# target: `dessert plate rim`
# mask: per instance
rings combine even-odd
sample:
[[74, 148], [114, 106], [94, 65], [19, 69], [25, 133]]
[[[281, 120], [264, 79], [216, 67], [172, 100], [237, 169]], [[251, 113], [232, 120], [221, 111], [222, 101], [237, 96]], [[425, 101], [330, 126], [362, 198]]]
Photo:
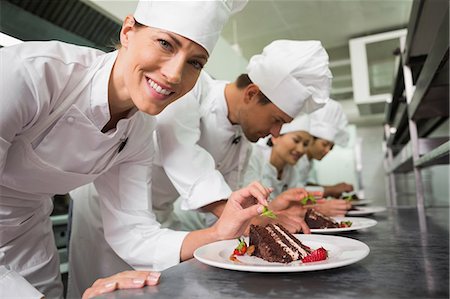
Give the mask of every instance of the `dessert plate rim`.
[[[296, 234], [295, 236], [306, 245], [316, 249], [321, 246], [329, 251], [329, 256], [327, 260], [319, 262], [309, 263], [303, 263], [296, 261], [288, 264], [274, 263], [270, 263], [259, 258], [246, 256], [243, 260], [233, 261], [229, 258], [237, 244], [237, 240], [228, 240], [211, 243], [198, 248], [194, 253], [194, 257], [199, 261], [207, 265], [219, 268], [232, 270], [252, 272], [298, 272], [322, 270], [336, 268], [349, 265], [357, 262], [363, 259], [369, 254], [370, 250], [366, 244], [360, 241], [350, 238], [338, 236], [322, 235], [312, 235]], [[247, 262], [249, 258], [252, 259], [252, 263]], [[249, 238], [245, 238], [247, 243]]]
[[311, 229], [311, 233], [333, 233], [351, 231], [364, 229], [369, 228], [376, 225], [377, 221], [373, 219], [369, 218], [357, 217], [330, 217], [333, 218], [336, 222], [347, 221], [351, 221], [353, 226], [341, 228], [335, 228], [315, 229]]
[[378, 206], [359, 206], [355, 208], [358, 210], [349, 210], [346, 215], [347, 216], [364, 216], [382, 212], [386, 211], [386, 207]]

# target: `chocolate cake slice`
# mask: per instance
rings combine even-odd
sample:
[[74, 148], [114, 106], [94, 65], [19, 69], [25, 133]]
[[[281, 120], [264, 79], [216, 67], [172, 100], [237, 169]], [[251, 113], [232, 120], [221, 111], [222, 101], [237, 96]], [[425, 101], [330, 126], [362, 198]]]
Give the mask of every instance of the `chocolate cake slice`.
[[305, 216], [305, 221], [307, 225], [308, 225], [310, 229], [315, 229], [334, 228], [338, 228], [340, 227], [339, 223], [338, 223], [331, 218], [322, 214], [318, 212], [313, 209], [308, 209]]
[[270, 262], [288, 263], [293, 261], [300, 260], [311, 253], [311, 249], [307, 246], [303, 245], [298, 239], [287, 231], [284, 227], [279, 224], [269, 224], [264, 227], [255, 225], [250, 225], [249, 245], [254, 245], [255, 249], [253, 255]]

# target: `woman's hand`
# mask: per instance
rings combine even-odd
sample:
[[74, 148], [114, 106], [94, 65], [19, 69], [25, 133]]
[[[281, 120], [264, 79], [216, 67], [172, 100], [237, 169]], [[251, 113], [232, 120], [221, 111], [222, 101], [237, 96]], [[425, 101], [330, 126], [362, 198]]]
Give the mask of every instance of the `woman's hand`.
[[159, 272], [137, 271], [124, 271], [109, 277], [96, 280], [93, 285], [84, 292], [82, 299], [87, 299], [103, 294], [112, 292], [117, 289], [128, 289], [141, 288], [145, 286], [153, 286], [159, 284], [159, 279], [161, 274]]
[[334, 199], [328, 200], [322, 199], [317, 201], [317, 203], [314, 207], [314, 209], [327, 216], [345, 216], [348, 210], [352, 207], [351, 203], [345, 200], [339, 199]]
[[217, 236], [220, 240], [237, 238], [243, 235], [252, 218], [259, 215], [263, 212], [263, 208], [268, 205], [267, 199], [273, 189], [264, 187], [258, 182], [254, 182], [242, 189], [233, 192], [228, 200], [220, 218], [218, 220], [213, 226], [216, 232]]

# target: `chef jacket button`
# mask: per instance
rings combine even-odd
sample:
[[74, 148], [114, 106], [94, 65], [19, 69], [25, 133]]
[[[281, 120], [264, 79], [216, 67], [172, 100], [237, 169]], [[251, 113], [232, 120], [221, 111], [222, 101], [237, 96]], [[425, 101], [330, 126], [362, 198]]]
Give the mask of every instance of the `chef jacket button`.
[[70, 124], [74, 123], [75, 119], [74, 117], [70, 116], [67, 118], [67, 122]]

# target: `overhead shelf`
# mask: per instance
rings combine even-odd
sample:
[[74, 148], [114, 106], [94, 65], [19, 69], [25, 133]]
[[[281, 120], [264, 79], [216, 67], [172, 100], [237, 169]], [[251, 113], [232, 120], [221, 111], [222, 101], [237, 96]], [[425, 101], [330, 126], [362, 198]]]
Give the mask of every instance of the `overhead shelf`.
[[425, 154], [421, 157], [415, 161], [414, 165], [417, 167], [425, 167], [435, 165], [444, 164], [448, 164], [449, 162], [450, 141], [447, 141], [431, 151]]
[[394, 120], [398, 107], [401, 102], [407, 102], [403, 95], [404, 91], [403, 68], [402, 63], [400, 58], [397, 62], [398, 64], [396, 68], [396, 74], [394, 74], [394, 80], [393, 85], [392, 98], [391, 102], [386, 105], [386, 109], [385, 113], [386, 117], [385, 119], [386, 123], [391, 124], [395, 121]]
[[405, 50], [403, 54], [403, 60], [405, 64], [410, 65], [414, 62], [414, 59], [429, 54], [442, 24], [439, 20], [444, 20], [446, 13], [447, 15], [447, 26], [448, 24], [448, 18], [449, 2], [445, 0], [415, 0], [413, 4], [410, 18], [410, 22], [408, 26], [408, 34], [406, 40]]
[[[424, 138], [418, 139], [418, 153], [421, 158], [414, 163], [413, 156], [413, 149], [411, 140], [407, 145], [405, 145], [402, 149], [394, 158], [388, 172], [393, 173], [403, 173], [412, 171], [414, 166], [416, 166], [417, 161], [423, 158], [424, 162], [421, 163], [426, 163], [441, 162], [437, 159], [445, 156], [445, 143], [448, 143], [448, 138], [437, 137], [439, 138]], [[443, 145], [444, 145], [443, 149], [438, 148]], [[447, 157], [448, 155], [448, 144], [447, 146]], [[443, 150], [444, 152], [444, 154], [441, 154]], [[427, 166], [425, 164], [421, 167]], [[432, 156], [431, 153], [435, 153]], [[439, 155], [435, 157], [438, 153]]]
[[397, 201], [397, 194], [401, 194], [401, 190], [397, 190], [395, 174], [414, 171], [416, 200], [419, 207], [424, 207], [425, 197], [425, 188], [421, 172], [422, 168], [442, 164], [449, 164], [449, 138], [448, 129], [444, 129], [449, 116], [449, 0], [418, 0], [413, 2], [406, 40], [401, 45], [402, 52], [400, 64], [397, 69], [392, 92], [392, 101], [386, 109], [386, 121], [384, 135], [386, 142], [386, 165], [391, 203], [395, 205]]
[[415, 120], [428, 117], [437, 116], [448, 116], [449, 105], [448, 96], [448, 57], [449, 45], [448, 10], [442, 22], [434, 44], [427, 58], [417, 81], [415, 91], [411, 103], [409, 104], [408, 111], [410, 118]]

